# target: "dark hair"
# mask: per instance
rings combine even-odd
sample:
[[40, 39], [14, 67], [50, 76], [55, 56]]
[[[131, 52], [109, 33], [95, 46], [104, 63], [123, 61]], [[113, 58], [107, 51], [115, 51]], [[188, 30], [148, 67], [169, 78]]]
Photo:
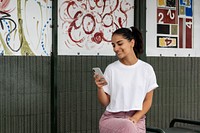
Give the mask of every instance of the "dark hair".
[[143, 42], [142, 33], [135, 27], [131, 27], [129, 28], [120, 28], [115, 31], [114, 32], [112, 36], [116, 34], [121, 35], [126, 39], [130, 41], [133, 39], [135, 40], [135, 44], [133, 48], [133, 49], [135, 53], [137, 58], [139, 58], [140, 54], [144, 53], [143, 52]]

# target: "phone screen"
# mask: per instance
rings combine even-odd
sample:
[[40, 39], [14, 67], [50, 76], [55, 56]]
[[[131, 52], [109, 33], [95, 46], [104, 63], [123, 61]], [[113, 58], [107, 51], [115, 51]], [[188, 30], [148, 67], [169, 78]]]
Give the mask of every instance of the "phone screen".
[[98, 75], [103, 77], [103, 74], [100, 68], [96, 67], [94, 69], [93, 67], [93, 71], [95, 74], [99, 74]]
[[98, 67], [94, 67], [96, 68], [92, 68], [93, 72], [96, 74], [97, 74], [103, 78], [100, 80], [105, 80], [104, 86], [105, 85], [107, 85], [107, 81], [106, 81], [102, 72], [100, 68]]

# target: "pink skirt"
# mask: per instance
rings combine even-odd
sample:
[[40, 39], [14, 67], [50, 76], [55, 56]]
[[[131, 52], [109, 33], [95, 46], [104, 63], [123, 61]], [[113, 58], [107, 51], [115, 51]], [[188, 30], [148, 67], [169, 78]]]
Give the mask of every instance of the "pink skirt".
[[136, 111], [122, 112], [118, 112], [116, 113], [105, 111], [101, 118], [99, 122], [99, 127], [100, 133], [146, 133], [146, 131], [145, 120], [146, 116], [144, 116], [136, 123], [134, 123], [128, 119], [128, 117], [133, 116], [135, 112]]

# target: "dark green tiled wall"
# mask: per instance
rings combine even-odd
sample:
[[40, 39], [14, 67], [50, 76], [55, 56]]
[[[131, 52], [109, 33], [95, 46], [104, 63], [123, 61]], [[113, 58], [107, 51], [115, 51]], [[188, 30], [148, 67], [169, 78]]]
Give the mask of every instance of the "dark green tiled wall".
[[[51, 71], [51, 61], [49, 57], [0, 57], [0, 133], [50, 133], [50, 109]], [[115, 57], [79, 56], [58, 56], [58, 69], [57, 108], [57, 125], [58, 133], [93, 133], [98, 132], [98, 121], [104, 109], [99, 104], [96, 96], [96, 87], [93, 81], [93, 75], [91, 70], [93, 66], [99, 66], [104, 70], [107, 65], [115, 59]], [[151, 110], [147, 115], [147, 125], [164, 128], [168, 127], [171, 119], [175, 117], [179, 117], [200, 120], [200, 81], [200, 58], [148, 57], [147, 60], [154, 68], [158, 79], [159, 88], [155, 90], [153, 104]]]
[[14, 56], [16, 57], [0, 57], [0, 133], [49, 133], [50, 131], [50, 75], [50, 60], [46, 57], [42, 57], [38, 58], [34, 57], [20, 57]]
[[200, 120], [200, 84], [200, 69], [199, 71], [200, 65], [200, 58], [180, 58], [182, 57], [176, 58], [166, 58], [161, 58], [157, 57], [159, 58], [148, 58], [148, 62], [150, 62], [153, 66], [156, 72], [159, 86], [159, 88], [155, 91], [154, 96], [154, 100], [152, 108], [148, 116], [148, 125], [155, 125], [160, 127], [165, 128], [169, 126], [169, 122], [175, 117], [178, 117], [191, 119], [196, 120]]

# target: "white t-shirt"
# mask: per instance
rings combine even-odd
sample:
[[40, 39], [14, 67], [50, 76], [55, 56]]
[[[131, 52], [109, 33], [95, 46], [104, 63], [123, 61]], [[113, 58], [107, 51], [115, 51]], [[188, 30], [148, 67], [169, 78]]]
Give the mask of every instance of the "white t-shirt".
[[134, 65], [130, 65], [130, 66], [122, 64], [120, 61], [116, 61], [107, 66], [104, 73], [105, 78], [108, 83], [107, 85], [103, 87], [104, 91], [108, 94], [110, 95], [110, 102], [108, 106], [106, 108], [107, 111], [112, 112], [128, 111], [135, 110], [142, 110], [142, 108], [143, 102], [147, 92], [149, 92], [154, 89], [158, 87], [158, 85], [156, 79], [155, 73], [152, 66], [149, 64], [141, 60], [138, 60]]

